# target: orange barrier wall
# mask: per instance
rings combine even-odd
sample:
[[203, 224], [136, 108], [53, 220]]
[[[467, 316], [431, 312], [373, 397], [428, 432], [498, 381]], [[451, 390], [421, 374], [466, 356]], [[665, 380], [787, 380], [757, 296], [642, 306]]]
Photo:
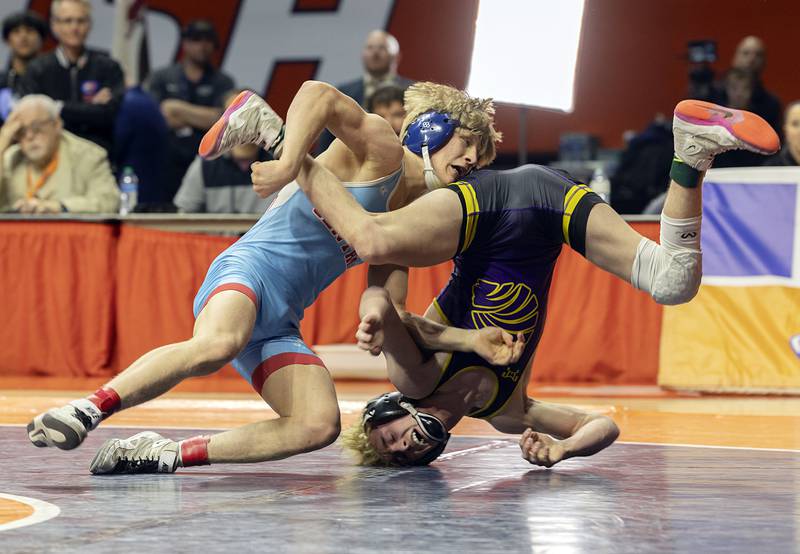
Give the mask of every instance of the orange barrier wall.
[[[0, 375], [111, 376], [150, 349], [190, 337], [193, 323], [192, 300], [212, 259], [234, 240], [230, 238], [150, 230], [128, 225], [81, 223], [0, 223], [0, 306], [6, 321], [3, 354], [0, 358]], [[587, 382], [617, 384], [656, 384], [661, 308], [623, 281], [602, 272], [565, 247], [558, 264], [550, 299], [548, 319], [534, 368], [535, 382]], [[366, 266], [359, 266], [349, 271], [326, 290], [306, 314], [300, 329], [309, 344], [353, 342], [359, 296], [366, 283]], [[408, 307], [421, 313], [447, 281], [452, 264], [411, 269]], [[649, 237], [657, 236], [657, 223], [634, 224]], [[227, 367], [217, 378], [233, 377], [234, 371]]]

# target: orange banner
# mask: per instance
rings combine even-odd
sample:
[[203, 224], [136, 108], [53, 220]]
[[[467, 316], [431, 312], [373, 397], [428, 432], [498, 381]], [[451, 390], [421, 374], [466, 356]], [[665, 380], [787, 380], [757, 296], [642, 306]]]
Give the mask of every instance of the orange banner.
[[[212, 259], [232, 242], [232, 238], [151, 230], [133, 226], [80, 223], [0, 223], [0, 303], [7, 318], [6, 353], [0, 360], [0, 375], [111, 376], [153, 348], [190, 338], [193, 327], [192, 301]], [[566, 247], [556, 268], [544, 334], [535, 363], [533, 378], [537, 383], [582, 382], [617, 384], [656, 384], [661, 310], [650, 298], [619, 279], [596, 268]], [[351, 343], [358, 320], [358, 300], [366, 284], [366, 266], [351, 269], [325, 291], [307, 311], [300, 330], [308, 344]], [[421, 314], [448, 280], [452, 265], [447, 263], [431, 268], [411, 269], [408, 308]], [[637, 229], [652, 238], [658, 234], [658, 224], [636, 224]], [[236, 376], [229, 367], [215, 377], [220, 378]]]

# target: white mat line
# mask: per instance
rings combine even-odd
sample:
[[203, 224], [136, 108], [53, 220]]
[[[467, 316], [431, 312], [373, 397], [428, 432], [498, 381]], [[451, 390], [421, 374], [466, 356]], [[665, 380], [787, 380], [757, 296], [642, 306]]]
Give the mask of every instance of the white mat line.
[[42, 522], [60, 515], [60, 508], [53, 504], [40, 500], [32, 498], [2, 493], [0, 493], [0, 498], [3, 498], [29, 505], [35, 510], [31, 515], [21, 519], [8, 522], [4, 524], [0, 524], [0, 531], [5, 531]]

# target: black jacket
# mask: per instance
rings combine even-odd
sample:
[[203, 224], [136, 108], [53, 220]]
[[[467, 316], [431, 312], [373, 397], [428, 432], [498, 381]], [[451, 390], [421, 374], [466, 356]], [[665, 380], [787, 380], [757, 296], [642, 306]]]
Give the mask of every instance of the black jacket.
[[[30, 63], [20, 85], [20, 91], [22, 95], [35, 93], [47, 95], [64, 103], [61, 115], [67, 130], [109, 149], [112, 142], [114, 121], [124, 93], [124, 78], [122, 70], [118, 63], [103, 53], [87, 49], [76, 64], [71, 64], [58, 48], [37, 58]], [[108, 88], [112, 91], [113, 99], [105, 104], [91, 104], [91, 97], [102, 88]]]

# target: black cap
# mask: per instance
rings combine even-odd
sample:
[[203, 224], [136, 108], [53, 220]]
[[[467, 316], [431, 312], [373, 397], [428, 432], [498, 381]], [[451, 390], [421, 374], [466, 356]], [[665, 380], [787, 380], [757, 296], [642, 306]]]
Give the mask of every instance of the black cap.
[[198, 19], [189, 22], [183, 30], [182, 33], [182, 38], [192, 40], [201, 40], [205, 39], [213, 42], [215, 46], [219, 46], [219, 39], [215, 28], [211, 21], [202, 19]]
[[43, 18], [33, 11], [24, 11], [11, 14], [2, 21], [2, 30], [3, 40], [7, 42], [10, 33], [19, 27], [25, 26], [34, 29], [40, 36], [43, 41], [48, 36], [48, 28]]

